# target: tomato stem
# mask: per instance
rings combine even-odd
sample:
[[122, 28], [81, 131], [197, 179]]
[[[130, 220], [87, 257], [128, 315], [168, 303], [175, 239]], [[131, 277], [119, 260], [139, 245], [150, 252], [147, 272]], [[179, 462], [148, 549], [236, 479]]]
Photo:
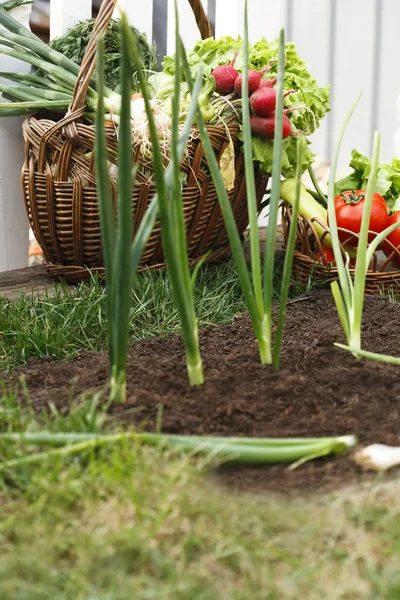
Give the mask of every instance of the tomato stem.
[[341, 198], [343, 198], [345, 204], [351, 205], [355, 205], [365, 199], [365, 194], [358, 194], [354, 191], [353, 190], [350, 194], [346, 194], [342, 193], [340, 195]]

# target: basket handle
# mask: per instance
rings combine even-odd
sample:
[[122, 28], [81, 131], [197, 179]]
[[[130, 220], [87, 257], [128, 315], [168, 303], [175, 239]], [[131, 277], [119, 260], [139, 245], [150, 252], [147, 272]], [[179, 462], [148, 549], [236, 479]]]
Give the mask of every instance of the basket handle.
[[[73, 93], [72, 101], [65, 117], [59, 123], [63, 128], [68, 138], [73, 139], [78, 135], [75, 124], [83, 115], [86, 102], [87, 92], [95, 66], [96, 58], [96, 43], [99, 36], [106, 31], [112, 17], [117, 0], [103, 0], [88, 44], [86, 48]], [[201, 0], [188, 0], [194, 14], [202, 39], [205, 39], [213, 36], [211, 25], [205, 11]]]
[[[117, 0], [103, 0], [99, 12], [97, 16], [91, 36], [85, 51], [73, 92], [72, 101], [66, 116], [71, 115], [76, 115], [78, 119], [82, 116], [86, 101], [87, 92], [93, 72], [95, 68], [96, 58], [96, 46], [98, 37], [106, 31], [111, 20]], [[73, 138], [76, 132], [68, 131], [72, 123], [66, 125], [66, 130], [70, 135]]]
[[213, 34], [210, 22], [204, 9], [203, 4], [201, 0], [188, 0], [194, 14], [195, 18], [202, 40], [213, 37]]

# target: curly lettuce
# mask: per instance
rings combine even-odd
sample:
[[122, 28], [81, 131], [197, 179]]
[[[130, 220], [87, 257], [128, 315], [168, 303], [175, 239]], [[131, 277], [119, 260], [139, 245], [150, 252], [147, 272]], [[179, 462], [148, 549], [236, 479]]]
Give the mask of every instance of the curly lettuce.
[[[303, 135], [302, 140], [303, 149], [301, 169], [303, 173], [314, 160], [314, 155], [309, 146], [308, 135], [312, 134], [319, 125], [320, 121], [329, 110], [330, 86], [320, 87], [309, 72], [306, 63], [298, 56], [294, 43], [286, 43], [285, 90], [291, 89], [296, 90], [285, 99], [285, 107], [295, 109], [289, 115], [293, 131]], [[210, 38], [197, 42], [192, 51], [188, 51], [188, 60], [192, 75], [196, 76], [200, 65], [206, 75], [210, 75], [213, 69], [219, 65], [231, 62], [237, 51], [235, 67], [239, 72], [242, 68], [243, 62], [243, 41], [240, 36], [236, 38], [224, 36], [217, 40]], [[263, 38], [249, 47], [249, 68], [259, 70], [269, 64], [268, 77], [274, 77], [277, 73], [278, 47], [278, 39], [270, 42]], [[273, 141], [253, 136], [253, 157], [259, 163], [262, 170], [268, 173], [272, 173], [273, 151]], [[296, 138], [292, 136], [283, 141], [283, 157], [282, 172], [285, 177], [294, 177], [296, 168]], [[175, 70], [175, 56], [166, 56], [163, 65], [164, 71], [172, 75]]]
[[[400, 211], [400, 159], [394, 158], [391, 163], [387, 164], [379, 162], [375, 191], [384, 197], [388, 205], [389, 212]], [[350, 163], [350, 167], [354, 169], [351, 174], [335, 183], [335, 192], [338, 193], [349, 190], [353, 190], [366, 189], [371, 171], [371, 159], [354, 149], [353, 148]]]

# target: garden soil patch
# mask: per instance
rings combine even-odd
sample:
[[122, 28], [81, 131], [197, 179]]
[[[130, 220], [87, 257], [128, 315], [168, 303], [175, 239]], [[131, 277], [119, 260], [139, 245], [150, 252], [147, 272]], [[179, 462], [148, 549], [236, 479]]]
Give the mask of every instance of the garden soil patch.
[[[335, 436], [355, 433], [363, 444], [377, 442], [398, 445], [400, 430], [400, 367], [364, 360], [357, 361], [352, 355], [333, 346], [334, 341], [345, 342], [330, 292], [321, 290], [289, 302], [279, 371], [260, 364], [257, 348], [248, 315], [239, 315], [231, 325], [211, 327], [201, 332], [200, 337], [206, 381], [204, 386], [192, 390], [188, 385], [181, 336], [145, 339], [130, 346], [128, 364], [128, 399], [126, 405], [113, 405], [110, 410], [115, 418], [123, 419], [127, 426], [144, 428], [154, 432], [159, 407], [163, 405], [162, 430], [171, 433], [274, 437], [297, 436]], [[286, 466], [271, 466], [252, 468], [223, 467], [216, 474], [217, 480], [236, 489], [278, 490], [283, 492], [328, 489], [372, 477], [361, 472], [350, 456], [340, 456], [311, 462], [289, 472]], [[84, 353], [71, 360], [58, 362], [44, 359], [31, 361], [27, 368], [15, 370], [10, 376], [25, 375], [34, 408], [40, 412], [51, 402], [59, 409], [69, 411], [72, 383], [75, 396], [84, 391], [101, 388], [107, 383], [108, 366], [107, 353]], [[370, 297], [366, 299], [362, 335], [364, 349], [400, 356], [400, 304], [383, 299]]]

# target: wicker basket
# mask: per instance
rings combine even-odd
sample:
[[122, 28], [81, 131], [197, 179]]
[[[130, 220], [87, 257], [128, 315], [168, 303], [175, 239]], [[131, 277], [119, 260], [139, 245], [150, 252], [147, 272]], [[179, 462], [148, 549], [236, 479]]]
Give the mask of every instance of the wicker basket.
[[[324, 235], [320, 238], [315, 231], [314, 222], [318, 222], [326, 231], [325, 235], [329, 234], [329, 228], [317, 219], [309, 219], [301, 215], [298, 218], [295, 250], [293, 258], [293, 273], [296, 279], [306, 285], [312, 280], [317, 281], [324, 285], [330, 285], [331, 281], [338, 279], [338, 272], [335, 267], [327, 263], [324, 257], [322, 247]], [[396, 255], [400, 263], [400, 252], [389, 242], [393, 251], [390, 257], [385, 256], [382, 251], [375, 252], [366, 276], [366, 295], [380, 294], [384, 291], [400, 295], [400, 271], [393, 266], [391, 259]], [[289, 231], [292, 221], [292, 211], [290, 205], [284, 202], [282, 206], [282, 225], [285, 246], [287, 243]], [[345, 232], [349, 239], [358, 237], [345, 230], [338, 230]], [[350, 267], [350, 272], [354, 276], [354, 268]]]
[[[95, 63], [95, 40], [107, 27], [117, 0], [103, 0], [91, 39], [88, 45], [74, 92], [72, 103], [65, 117], [57, 121], [37, 116], [26, 119], [23, 125], [25, 145], [25, 158], [22, 173], [23, 192], [29, 220], [35, 236], [43, 251], [45, 268], [55, 277], [73, 283], [88, 279], [91, 272], [104, 273], [102, 257], [100, 225], [97, 203], [93, 156], [95, 129], [93, 124], [83, 119], [86, 94]], [[189, 142], [187, 155], [181, 166], [187, 177], [183, 197], [189, 258], [193, 264], [206, 253], [209, 261], [227, 257], [230, 253], [228, 238], [214, 185], [209, 177], [201, 139], [193, 139]], [[235, 183], [229, 195], [239, 232], [244, 232], [248, 223], [244, 164], [238, 136], [238, 126], [230, 126], [229, 130], [235, 149]], [[133, 193], [134, 218], [133, 231], [135, 232], [156, 189], [149, 179], [139, 172]], [[157, 221], [141, 260], [140, 267], [162, 267], [164, 262], [159, 221]], [[216, 157], [220, 159], [229, 142], [225, 126], [207, 126]], [[203, 39], [212, 36], [211, 28], [200, 0], [189, 0]], [[107, 144], [110, 150], [109, 161], [116, 164], [117, 141], [114, 126], [106, 126]], [[257, 198], [260, 205], [269, 178], [255, 167]], [[151, 169], [148, 160], [134, 147], [133, 152], [135, 161]], [[113, 183], [114, 204], [116, 196], [116, 187]]]

